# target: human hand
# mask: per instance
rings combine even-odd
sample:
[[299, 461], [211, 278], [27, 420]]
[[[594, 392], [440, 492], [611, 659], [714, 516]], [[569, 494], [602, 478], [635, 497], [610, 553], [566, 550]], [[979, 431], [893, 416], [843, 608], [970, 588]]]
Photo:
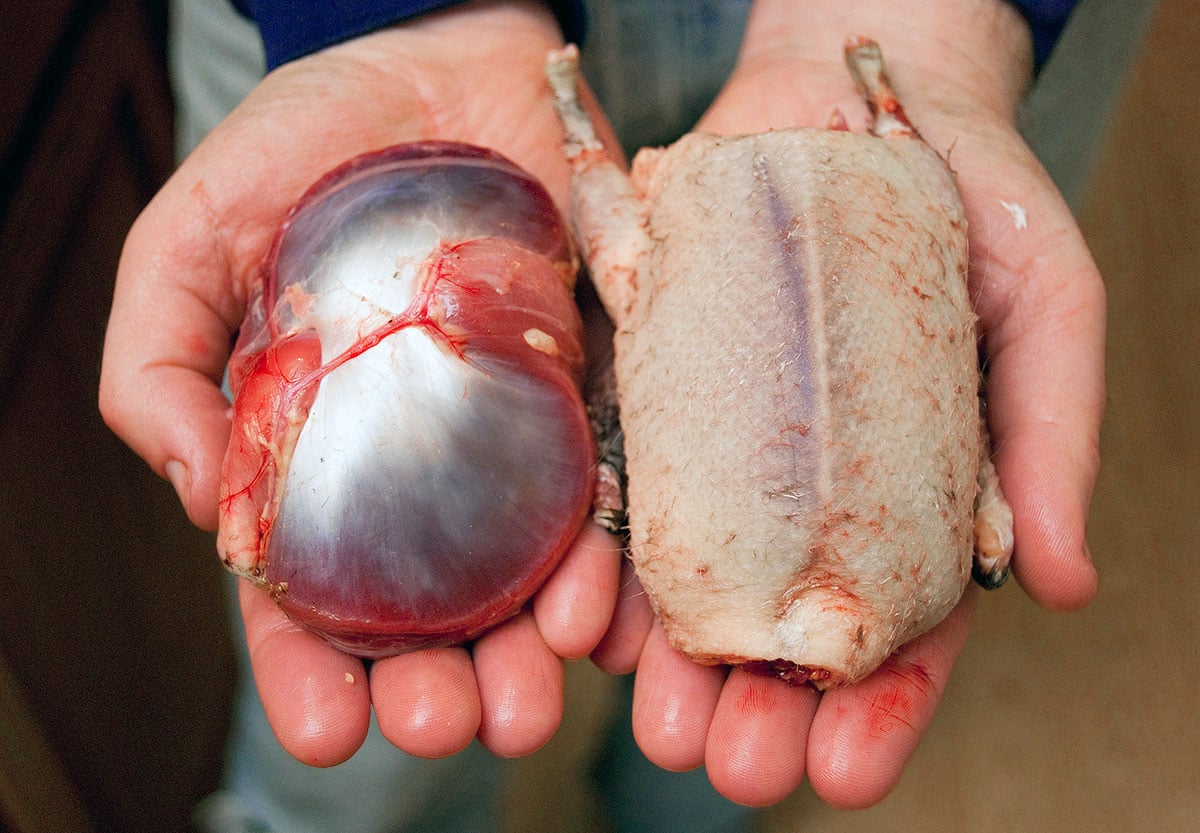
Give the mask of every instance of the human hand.
[[[971, 253], [969, 287], [977, 311], [988, 378], [988, 415], [999, 473], [1015, 516], [1014, 575], [1033, 599], [1052, 609], [1078, 608], [1094, 594], [1097, 580], [1083, 539], [1087, 510], [1097, 473], [1099, 425], [1103, 406], [1104, 293], [1098, 273], [1066, 205], [1013, 126], [1015, 107], [1030, 77], [1029, 34], [1009, 4], [995, 1], [808, 3], [801, 9], [786, 0], [758, 0], [752, 11], [737, 69], [697, 128], [720, 134], [751, 133], [800, 125], [825, 127], [836, 108], [861, 129], [866, 112], [842, 61], [842, 44], [853, 35], [879, 41], [896, 91], [914, 125], [957, 173], [969, 220]], [[704, 764], [713, 786], [732, 800], [751, 805], [767, 805], [786, 797], [806, 775], [821, 798], [838, 807], [862, 807], [878, 801], [893, 787], [930, 720], [969, 629], [976, 592], [973, 588], [946, 621], [900, 650], [867, 680], [822, 694], [741, 671], [697, 666], [672, 650], [630, 575], [609, 636], [593, 655], [600, 666], [619, 673], [637, 668], [633, 714], [635, 738], [650, 759], [667, 769], [682, 770]]]
[[[358, 153], [405, 141], [439, 139], [469, 142], [498, 150], [540, 178], [562, 207], [569, 186], [560, 133], [542, 74], [545, 53], [562, 42], [556, 23], [539, 2], [473, 3], [324, 50], [273, 71], [191, 155], [143, 213], [130, 233], [121, 261], [106, 345], [100, 393], [102, 412], [114, 431], [174, 485], [192, 521], [206, 529], [216, 528], [221, 463], [230, 434], [229, 405], [219, 388], [231, 341], [274, 235], [290, 206], [320, 175]], [[365, 737], [372, 705], [384, 735], [407, 752], [430, 757], [452, 754], [477, 736], [498, 755], [530, 753], [548, 739], [560, 720], [563, 694], [560, 657], [586, 656], [605, 631], [615, 597], [619, 561], [614, 540], [589, 527], [527, 611], [466, 647], [427, 650], [376, 661], [369, 668], [291, 623], [263, 591], [241, 582], [240, 599], [252, 664], [265, 711], [283, 747], [306, 764], [331, 765], [350, 757]]]

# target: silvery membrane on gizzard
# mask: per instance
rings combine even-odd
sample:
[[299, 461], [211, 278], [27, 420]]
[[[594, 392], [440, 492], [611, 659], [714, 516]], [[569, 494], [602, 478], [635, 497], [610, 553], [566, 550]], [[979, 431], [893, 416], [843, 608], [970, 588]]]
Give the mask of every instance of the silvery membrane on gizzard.
[[224, 464], [218, 548], [227, 567], [268, 590], [288, 616], [347, 652], [370, 658], [471, 639], [516, 612], [551, 573], [589, 514], [596, 453], [579, 390], [583, 371], [582, 327], [572, 293], [574, 265], [567, 231], [547, 193], [530, 175], [494, 152], [459, 143], [431, 142], [396, 146], [354, 158], [321, 178], [297, 203], [280, 229], [248, 308], [228, 369], [234, 400], [232, 434]]

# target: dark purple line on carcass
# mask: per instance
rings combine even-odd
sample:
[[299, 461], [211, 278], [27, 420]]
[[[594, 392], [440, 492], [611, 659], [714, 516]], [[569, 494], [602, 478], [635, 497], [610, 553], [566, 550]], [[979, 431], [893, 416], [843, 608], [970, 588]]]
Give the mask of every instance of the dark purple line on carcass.
[[790, 301], [791, 335], [779, 359], [785, 366], [780, 373], [782, 427], [777, 443], [788, 450], [795, 488], [783, 483], [781, 493], [805, 508], [813, 508], [819, 501], [820, 442], [818, 437], [820, 427], [815, 423], [820, 412], [819, 361], [813, 328], [821, 323], [813, 319], [821, 315], [820, 305], [813, 296], [817, 289], [810, 277], [809, 265], [806, 261], [804, 215], [796, 209], [793, 197], [785, 191], [764, 155], [755, 158], [755, 178], [760, 183], [767, 210], [768, 231], [778, 242], [779, 258], [763, 267], [782, 270], [781, 291], [776, 297], [781, 305]]

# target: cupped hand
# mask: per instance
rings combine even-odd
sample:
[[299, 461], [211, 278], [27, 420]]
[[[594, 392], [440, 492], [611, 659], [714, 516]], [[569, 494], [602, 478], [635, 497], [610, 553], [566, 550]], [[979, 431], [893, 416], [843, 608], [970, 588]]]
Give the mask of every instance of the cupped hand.
[[[758, 0], [752, 11], [737, 69], [697, 128], [726, 135], [798, 126], [825, 127], [836, 110], [860, 131], [868, 117], [842, 60], [842, 44], [853, 35], [878, 40], [897, 95], [924, 139], [947, 159], [958, 179], [968, 215], [971, 252], [969, 288], [978, 313], [995, 463], [1015, 516], [1014, 575], [1029, 595], [1052, 610], [1079, 607], [1092, 598], [1097, 580], [1084, 539], [1087, 512], [1098, 469], [1098, 438], [1103, 405], [1104, 292], [1099, 276], [1069, 209], [1013, 126], [1015, 108], [1030, 76], [1029, 32], [1008, 3], [971, 0], [794, 4], [783, 0]], [[673, 771], [704, 765], [715, 788], [735, 802], [767, 805], [786, 797], [807, 776], [817, 794], [836, 807], [862, 807], [878, 801], [894, 786], [931, 718], [968, 631], [976, 592], [972, 589], [946, 621], [894, 654], [878, 671], [859, 683], [823, 694], [731, 669], [696, 666], [672, 649], [629, 576], [610, 632], [593, 656], [600, 666], [619, 672], [635, 669], [634, 734], [649, 759]]]
[[[220, 469], [230, 432], [229, 404], [219, 388], [232, 340], [272, 239], [291, 204], [325, 172], [358, 153], [408, 141], [434, 139], [468, 142], [497, 150], [540, 178], [563, 207], [569, 175], [561, 152], [561, 133], [542, 74], [546, 52], [562, 42], [556, 23], [541, 3], [473, 3], [347, 42], [283, 66], [271, 74], [206, 138], [140, 216], [128, 237], [121, 261], [104, 354], [100, 396], [102, 413], [114, 431], [175, 487], [190, 518], [204, 529], [216, 528]], [[522, 755], [542, 745], [556, 729], [563, 709], [561, 657], [586, 656], [603, 634], [614, 602], [620, 561], [615, 541], [589, 526], [528, 610], [467, 647], [428, 650], [377, 661], [368, 667], [292, 624], [263, 592], [243, 582], [240, 599], [255, 678], [269, 720], [283, 746], [298, 759], [316, 765], [333, 765], [353, 755], [365, 736], [372, 706], [384, 735], [407, 752], [434, 757], [454, 753], [476, 736], [500, 756]]]

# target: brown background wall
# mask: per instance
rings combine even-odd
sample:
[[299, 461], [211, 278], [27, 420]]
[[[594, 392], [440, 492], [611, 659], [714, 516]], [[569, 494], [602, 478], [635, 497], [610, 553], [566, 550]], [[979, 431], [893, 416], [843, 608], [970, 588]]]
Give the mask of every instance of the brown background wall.
[[162, 57], [164, 13], [161, 3], [53, 0], [25, 3], [0, 3], [0, 142], [0, 477], [0, 831], [71, 833], [90, 830], [168, 833], [186, 828], [190, 805], [216, 781], [232, 673], [212, 542], [189, 527], [171, 492], [105, 428], [96, 409], [101, 344], [121, 240], [137, 213], [172, 168], [171, 110]]

